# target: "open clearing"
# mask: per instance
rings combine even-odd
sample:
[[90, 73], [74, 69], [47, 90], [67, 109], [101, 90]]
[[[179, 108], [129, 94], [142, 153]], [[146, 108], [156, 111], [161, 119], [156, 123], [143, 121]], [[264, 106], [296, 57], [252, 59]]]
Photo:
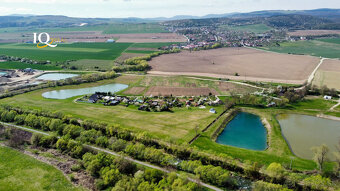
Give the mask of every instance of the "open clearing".
[[[143, 76], [138, 76], [126, 75], [117, 78], [116, 80], [123, 84], [125, 80], [126, 81], [130, 81], [129, 88], [122, 93], [129, 95], [143, 95], [147, 96], [151, 95], [155, 96], [162, 95], [185, 96], [192, 96], [209, 95], [209, 93], [216, 95], [230, 95], [231, 93], [238, 94], [243, 94], [252, 93], [259, 90], [252, 87], [236, 84], [231, 82], [225, 82], [195, 79], [190, 78], [183, 76], [149, 76], [151, 75]], [[131, 82], [131, 78], [134, 78], [135, 82]]]
[[210, 95], [208, 94], [216, 95], [218, 94], [216, 90], [209, 88], [205, 87], [201, 88], [197, 88], [181, 87], [166, 87], [157, 86], [149, 88], [145, 95], [150, 96], [150, 95], [157, 96], [171, 96], [169, 95], [178, 96], [191, 96]]
[[187, 40], [183, 35], [179, 35], [175, 33], [145, 33], [143, 34], [114, 34], [113, 37], [118, 39], [117, 42], [139, 43], [148, 43], [167, 42], [186, 42]]
[[325, 85], [329, 88], [334, 88], [338, 90], [340, 90], [340, 82], [339, 84], [340, 78], [340, 60], [326, 59], [328, 60], [325, 60], [316, 73], [313, 82], [313, 84], [318, 86], [320, 87], [324, 85]]
[[[42, 93], [48, 91], [64, 89], [74, 89], [97, 86], [115, 82], [127, 84], [131, 87], [142, 87], [149, 88], [153, 86], [162, 86], [163, 83], [173, 87], [177, 84], [177, 87], [200, 87], [213, 88], [218, 86], [218, 82], [190, 79], [183, 77], [162, 77], [125, 75], [113, 80], [106, 80], [94, 83], [90, 83], [84, 84], [50, 88], [35, 91], [0, 100], [0, 103], [5, 103], [20, 106], [24, 105], [29, 108], [36, 108], [54, 111], [59, 111], [81, 118], [110, 123], [118, 123], [124, 128], [140, 131], [146, 131], [151, 132], [154, 136], [165, 139], [172, 137], [180, 142], [190, 141], [195, 135], [195, 127], [204, 128], [217, 117], [218, 113], [222, 112], [224, 108], [223, 105], [215, 107], [217, 114], [213, 114], [209, 112], [210, 107], [203, 109], [193, 107], [189, 109], [185, 108], [173, 108], [173, 112], [149, 112], [139, 111], [137, 106], [131, 105], [127, 107], [121, 105], [115, 106], [103, 106], [102, 104], [74, 103], [74, 97], [65, 100], [47, 99], [42, 97]], [[244, 87], [240, 85], [237, 85], [243, 91], [248, 91], [253, 89], [249, 87]]]
[[[181, 53], [164, 55], [154, 58], [149, 62], [152, 68], [150, 74], [188, 75], [205, 76], [220, 78], [229, 78], [239, 80], [261, 81], [300, 84], [304, 83], [307, 78], [317, 65], [320, 59], [310, 56], [292, 55], [272, 53], [254, 49], [246, 48], [222, 48], [213, 50], [199, 51], [195, 52], [183, 51]], [[240, 76], [234, 76], [236, 72]]]
[[288, 35], [293, 36], [319, 36], [332, 34], [336, 34], [340, 35], [340, 30], [299, 30], [292, 32], [288, 32]]
[[156, 137], [164, 139], [168, 139], [172, 137], [180, 142], [187, 142], [195, 136], [195, 128], [198, 127], [202, 129], [215, 119], [217, 115], [223, 111], [223, 106], [214, 107], [218, 114], [213, 114], [209, 112], [210, 106], [204, 109], [194, 108], [173, 108], [173, 112], [151, 112], [139, 111], [137, 107], [133, 105], [126, 107], [121, 105], [108, 107], [101, 104], [77, 103], [73, 102], [75, 97], [63, 100], [47, 99], [42, 97], [42, 93], [48, 91], [64, 89], [72, 89], [97, 86], [114, 82], [121, 82], [125, 81], [121, 79], [119, 80], [106, 80], [95, 83], [58, 87], [35, 91], [0, 100], [0, 103], [5, 103], [19, 106], [23, 106], [34, 109], [35, 108], [44, 109], [52, 111], [58, 111], [78, 117], [83, 120], [87, 119], [109, 123], [114, 123], [119, 124], [124, 128], [137, 131], [147, 131], [151, 133]]
[[43, 190], [63, 190], [67, 191], [74, 190], [80, 190], [82, 189], [75, 188], [64, 176], [61, 171], [58, 170], [51, 166], [41, 162], [31, 157], [14, 150], [6, 147], [0, 146], [0, 190], [14, 191], [19, 190], [34, 190], [38, 191]]

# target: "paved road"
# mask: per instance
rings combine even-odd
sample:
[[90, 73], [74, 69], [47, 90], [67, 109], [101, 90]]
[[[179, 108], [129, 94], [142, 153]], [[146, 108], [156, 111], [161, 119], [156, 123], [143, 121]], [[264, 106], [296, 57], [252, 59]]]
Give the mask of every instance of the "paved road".
[[[162, 171], [166, 173], [169, 173], [172, 172], [164, 168], [154, 165], [148, 163], [133, 159], [134, 158], [127, 157], [115, 152], [104, 149], [97, 147], [89, 145], [85, 145], [84, 143], [84, 146], [91, 148], [97, 151], [103, 152], [114, 156], [123, 157], [127, 160], [144, 166]], [[35, 133], [37, 133], [45, 135], [49, 135], [49, 133], [44, 132], [28, 128], [21, 126], [16, 125], [8, 123], [0, 122], [2, 124], [8, 126], [13, 127], [27, 131]], [[212, 190], [219, 191], [223, 191], [223, 190], [214, 186], [207, 184], [204, 183], [198, 180], [192, 178], [188, 178], [189, 181], [197, 183], [203, 186]], [[176, 172], [177, 176], [179, 176], [178, 172], [177, 174]]]

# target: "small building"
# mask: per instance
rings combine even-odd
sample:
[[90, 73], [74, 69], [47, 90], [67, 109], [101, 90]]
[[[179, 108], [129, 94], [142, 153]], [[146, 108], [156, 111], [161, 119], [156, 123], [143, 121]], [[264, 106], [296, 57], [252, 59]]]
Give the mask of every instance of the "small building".
[[28, 73], [33, 73], [35, 71], [31, 68], [27, 68], [23, 70], [23, 72]]
[[325, 95], [324, 98], [326, 100], [331, 100], [332, 98], [332, 96], [329, 96]]
[[96, 103], [99, 99], [99, 95], [95, 94], [94, 94], [92, 95], [91, 95], [88, 101], [90, 102], [88, 103]]
[[215, 113], [217, 113], [215, 109], [213, 108], [212, 108], [208, 111], [211, 113], [217, 114]]
[[105, 42], [110, 43], [115, 43], [115, 40], [113, 39], [109, 39]]

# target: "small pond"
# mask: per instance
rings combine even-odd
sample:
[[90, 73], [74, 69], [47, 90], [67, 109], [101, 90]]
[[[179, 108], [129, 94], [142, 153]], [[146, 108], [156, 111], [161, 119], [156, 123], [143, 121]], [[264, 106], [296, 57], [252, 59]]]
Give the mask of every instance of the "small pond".
[[74, 89], [56, 90], [43, 93], [42, 95], [44, 98], [59, 99], [66, 99], [71, 97], [83, 95], [88, 94], [92, 94], [96, 92], [112, 92], [112, 93], [120, 91], [127, 88], [128, 86], [129, 85], [113, 83], [115, 84], [110, 84], [99, 86], [86, 88]]
[[39, 80], [60, 80], [70, 78], [77, 76], [78, 76], [78, 74], [64, 73], [47, 73], [49, 74], [44, 74], [36, 78]]
[[4, 72], [0, 71], [0, 76], [6, 75], [7, 73], [8, 72]]
[[248, 149], [255, 150], [265, 150], [267, 147], [267, 133], [266, 129], [263, 125], [259, 116], [249, 113], [243, 112], [239, 112], [226, 126], [222, 133], [221, 133], [216, 140], [217, 143]]
[[283, 114], [276, 117], [279, 121], [283, 135], [286, 139], [291, 148], [293, 153], [299, 157], [307, 159], [313, 159], [313, 153], [311, 147], [319, 146], [322, 144], [326, 144], [330, 149], [328, 157], [333, 161], [334, 157], [332, 153], [336, 151], [336, 146], [340, 139], [340, 121], [336, 121], [327, 119], [320, 118], [312, 116], [295, 114]]

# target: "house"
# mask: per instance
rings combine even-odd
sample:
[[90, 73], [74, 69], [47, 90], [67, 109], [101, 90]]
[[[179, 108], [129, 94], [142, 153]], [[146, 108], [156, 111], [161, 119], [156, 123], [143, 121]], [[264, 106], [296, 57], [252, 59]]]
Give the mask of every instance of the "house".
[[213, 108], [212, 107], [209, 111], [211, 113], [215, 113], [213, 114], [217, 113], [215, 109]]
[[115, 100], [113, 101], [111, 101], [109, 105], [114, 106], [119, 104], [120, 102]]
[[27, 68], [23, 70], [23, 72], [28, 73], [33, 73], [35, 71], [31, 68]]
[[331, 100], [332, 98], [332, 96], [329, 96], [325, 95], [324, 98], [326, 100]]
[[91, 95], [88, 101], [90, 103], [96, 103], [99, 99], [99, 95], [98, 94], [95, 94]]

